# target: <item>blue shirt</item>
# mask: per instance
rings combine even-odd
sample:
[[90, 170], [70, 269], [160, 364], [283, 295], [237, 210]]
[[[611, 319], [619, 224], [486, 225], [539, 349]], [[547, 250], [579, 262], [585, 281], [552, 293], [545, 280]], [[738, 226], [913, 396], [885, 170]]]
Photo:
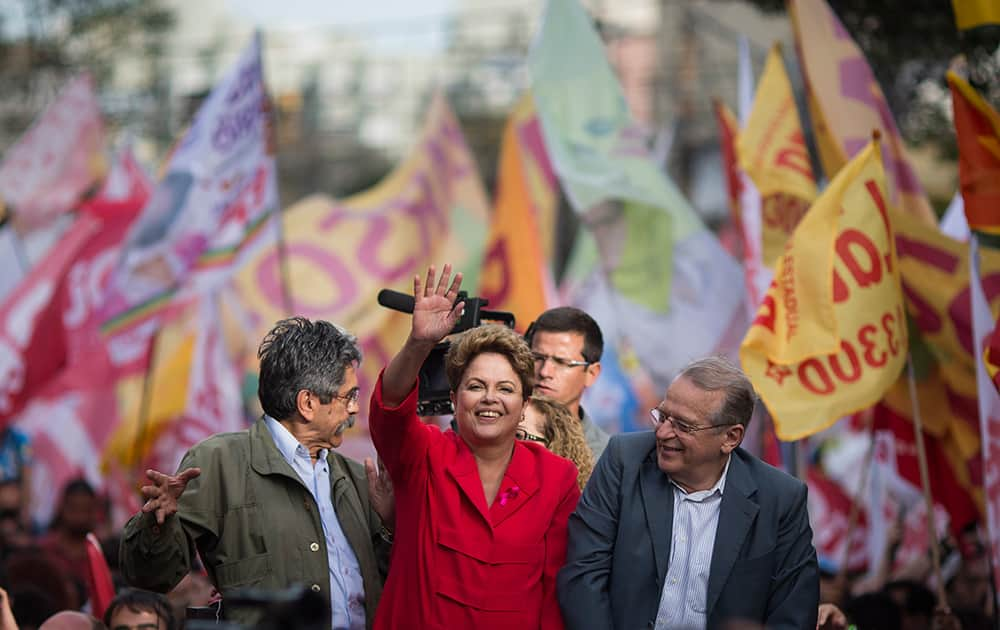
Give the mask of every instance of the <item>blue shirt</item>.
[[307, 449], [278, 421], [265, 415], [265, 423], [278, 449], [316, 500], [324, 532], [330, 578], [332, 625], [333, 630], [364, 630], [366, 626], [365, 595], [362, 576], [357, 558], [342, 529], [333, 507], [327, 448], [320, 451], [318, 460], [314, 464]]
[[656, 630], [665, 630], [671, 628], [687, 630], [700, 630], [707, 626], [707, 587], [722, 498], [729, 465], [728, 459], [721, 477], [711, 489], [688, 493], [674, 483], [674, 505], [670, 557], [655, 625]]

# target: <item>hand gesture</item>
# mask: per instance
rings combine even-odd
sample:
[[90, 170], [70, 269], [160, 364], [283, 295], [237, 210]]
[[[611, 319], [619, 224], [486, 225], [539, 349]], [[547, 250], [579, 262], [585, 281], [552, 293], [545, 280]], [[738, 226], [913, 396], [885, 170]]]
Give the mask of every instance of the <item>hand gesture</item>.
[[452, 269], [450, 264], [446, 264], [439, 280], [435, 285], [435, 266], [429, 266], [427, 274], [426, 285], [422, 285], [419, 276], [414, 276], [414, 306], [411, 337], [414, 341], [437, 343], [450, 333], [460, 318], [464, 302], [456, 302], [462, 278], [462, 273], [456, 273], [449, 288], [448, 284]]
[[154, 513], [158, 524], [162, 525], [166, 518], [177, 512], [177, 501], [185, 489], [189, 481], [199, 476], [201, 472], [199, 468], [188, 468], [173, 477], [151, 469], [146, 471], [147, 477], [153, 484], [141, 487], [141, 492], [147, 500], [141, 510], [145, 513]]
[[395, 510], [395, 502], [393, 485], [380, 457], [377, 463], [377, 469], [371, 458], [364, 458], [364, 464], [368, 481], [368, 487], [369, 499], [372, 507], [381, 519], [384, 526], [391, 531], [394, 530]]
[[818, 610], [817, 630], [845, 630], [847, 627], [847, 619], [843, 612], [835, 605], [831, 603], [821, 603]]

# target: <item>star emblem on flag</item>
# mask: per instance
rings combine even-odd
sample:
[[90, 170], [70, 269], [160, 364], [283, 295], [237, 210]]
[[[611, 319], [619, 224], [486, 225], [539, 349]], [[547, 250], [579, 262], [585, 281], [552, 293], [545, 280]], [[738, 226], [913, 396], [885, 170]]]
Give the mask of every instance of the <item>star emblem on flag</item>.
[[785, 366], [781, 366], [773, 363], [772, 361], [768, 359], [768, 363], [765, 375], [769, 378], [773, 378], [779, 386], [781, 386], [785, 377], [790, 376], [792, 372], [791, 369]]

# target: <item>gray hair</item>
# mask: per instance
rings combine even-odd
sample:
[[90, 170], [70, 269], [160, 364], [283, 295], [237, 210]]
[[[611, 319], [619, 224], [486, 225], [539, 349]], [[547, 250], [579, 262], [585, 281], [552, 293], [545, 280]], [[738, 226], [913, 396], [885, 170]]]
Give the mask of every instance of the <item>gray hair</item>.
[[279, 420], [291, 418], [297, 412], [297, 393], [302, 390], [312, 391], [323, 404], [329, 404], [344, 382], [346, 369], [361, 364], [362, 354], [355, 337], [332, 323], [320, 320], [311, 321], [301, 316], [279, 321], [264, 338], [257, 353], [260, 363], [258, 394], [262, 408], [267, 415]]
[[677, 378], [684, 377], [700, 389], [711, 392], [720, 391], [724, 392], [723, 403], [711, 423], [717, 426], [741, 424], [745, 427], [749, 425], [757, 398], [753, 385], [745, 373], [728, 359], [722, 356], [711, 356], [693, 361], [683, 368]]

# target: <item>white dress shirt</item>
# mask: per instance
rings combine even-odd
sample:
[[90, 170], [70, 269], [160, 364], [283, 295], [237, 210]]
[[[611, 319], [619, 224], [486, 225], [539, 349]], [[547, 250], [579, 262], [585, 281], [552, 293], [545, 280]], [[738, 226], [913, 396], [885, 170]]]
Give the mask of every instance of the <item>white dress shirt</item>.
[[333, 630], [365, 630], [366, 622], [364, 585], [357, 558], [342, 529], [333, 506], [327, 449], [322, 449], [314, 466], [308, 450], [280, 423], [265, 414], [265, 422], [281, 454], [297, 474], [315, 499], [318, 507], [324, 532], [330, 578], [330, 592]]
[[655, 625], [656, 630], [703, 630], [707, 623], [707, 587], [722, 498], [729, 465], [728, 459], [719, 481], [710, 489], [688, 493], [674, 482], [674, 501], [671, 548], [668, 569], [665, 578]]

